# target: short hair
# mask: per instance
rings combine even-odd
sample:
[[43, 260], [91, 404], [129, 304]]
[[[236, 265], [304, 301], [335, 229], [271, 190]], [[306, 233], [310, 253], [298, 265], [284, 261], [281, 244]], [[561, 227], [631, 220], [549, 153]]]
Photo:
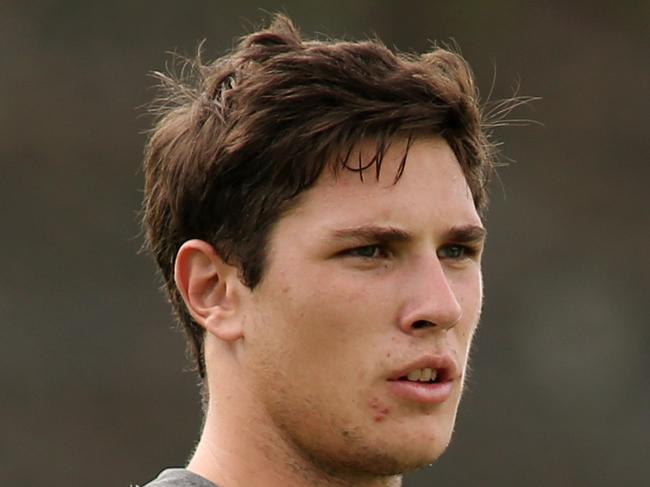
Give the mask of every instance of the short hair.
[[[152, 253], [160, 269], [170, 302], [187, 337], [200, 377], [205, 378], [204, 329], [192, 319], [174, 282], [174, 262], [180, 246], [189, 239], [205, 239], [225, 261], [238, 267], [241, 281], [252, 290], [264, 276], [270, 230], [286, 211], [295, 206], [301, 193], [313, 185], [326, 167], [364, 172], [374, 166], [378, 178], [382, 159], [391, 141], [400, 136], [408, 141], [395, 181], [401, 176], [410, 143], [416, 136], [441, 136], [455, 153], [470, 189], [475, 207], [481, 214], [487, 204], [487, 185], [493, 169], [494, 146], [487, 137], [471, 70], [460, 55], [439, 47], [420, 55], [393, 52], [376, 39], [358, 42], [304, 40], [287, 16], [276, 15], [268, 28], [244, 36], [232, 52], [207, 65], [199, 57], [191, 63], [190, 76], [177, 77], [157, 73], [164, 91], [155, 109], [158, 117], [147, 144], [144, 161], [145, 188], [142, 214], [146, 248]], [[364, 140], [376, 141], [376, 154], [366, 166], [349, 163], [351, 149]]]

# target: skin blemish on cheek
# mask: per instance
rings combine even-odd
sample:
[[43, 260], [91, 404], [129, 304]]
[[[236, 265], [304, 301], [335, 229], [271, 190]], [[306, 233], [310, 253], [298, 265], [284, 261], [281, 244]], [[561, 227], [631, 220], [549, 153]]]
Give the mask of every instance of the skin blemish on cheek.
[[390, 408], [384, 405], [377, 397], [371, 399], [369, 405], [373, 415], [373, 422], [379, 422], [383, 421], [390, 412]]

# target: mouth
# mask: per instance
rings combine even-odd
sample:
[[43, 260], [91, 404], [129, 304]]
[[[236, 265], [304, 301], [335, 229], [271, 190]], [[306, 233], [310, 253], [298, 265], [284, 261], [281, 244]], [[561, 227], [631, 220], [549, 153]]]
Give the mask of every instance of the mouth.
[[388, 379], [389, 390], [398, 397], [405, 400], [428, 404], [439, 404], [448, 400], [451, 394], [454, 383], [459, 377], [459, 369], [450, 355], [435, 355], [421, 358], [397, 372]]
[[448, 376], [448, 369], [442, 369], [427, 367], [412, 370], [407, 374], [402, 376], [397, 379], [399, 381], [405, 381], [423, 384], [428, 384], [446, 382], [446, 376]]

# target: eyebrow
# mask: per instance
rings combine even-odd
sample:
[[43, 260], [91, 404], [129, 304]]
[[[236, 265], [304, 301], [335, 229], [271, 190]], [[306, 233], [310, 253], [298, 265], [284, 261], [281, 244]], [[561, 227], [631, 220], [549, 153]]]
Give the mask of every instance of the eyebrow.
[[381, 243], [404, 242], [412, 239], [412, 234], [402, 229], [394, 227], [388, 227], [372, 225], [367, 225], [356, 227], [336, 230], [332, 233], [331, 237], [336, 240], [347, 240], [376, 241]]
[[487, 235], [487, 231], [484, 227], [476, 225], [466, 225], [462, 226], [452, 227], [447, 231], [447, 239], [454, 242], [461, 243], [478, 243], [484, 241]]
[[[357, 227], [340, 229], [334, 231], [330, 237], [336, 240], [344, 240], [376, 241], [382, 243], [393, 243], [406, 242], [413, 239], [413, 235], [409, 232], [400, 228], [388, 226], [365, 225]], [[460, 243], [479, 243], [485, 240], [487, 233], [486, 229], [481, 226], [475, 225], [464, 225], [451, 227], [446, 231], [445, 240]]]

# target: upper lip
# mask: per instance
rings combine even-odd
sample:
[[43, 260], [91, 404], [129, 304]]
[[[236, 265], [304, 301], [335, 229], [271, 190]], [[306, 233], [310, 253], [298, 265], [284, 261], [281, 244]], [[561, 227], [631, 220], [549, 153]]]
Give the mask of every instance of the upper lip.
[[388, 379], [394, 381], [407, 376], [413, 370], [428, 368], [435, 369], [437, 372], [439, 381], [444, 382], [454, 380], [458, 378], [460, 373], [460, 369], [451, 354], [445, 353], [439, 354], [431, 354], [422, 356], [405, 366], [397, 370]]

